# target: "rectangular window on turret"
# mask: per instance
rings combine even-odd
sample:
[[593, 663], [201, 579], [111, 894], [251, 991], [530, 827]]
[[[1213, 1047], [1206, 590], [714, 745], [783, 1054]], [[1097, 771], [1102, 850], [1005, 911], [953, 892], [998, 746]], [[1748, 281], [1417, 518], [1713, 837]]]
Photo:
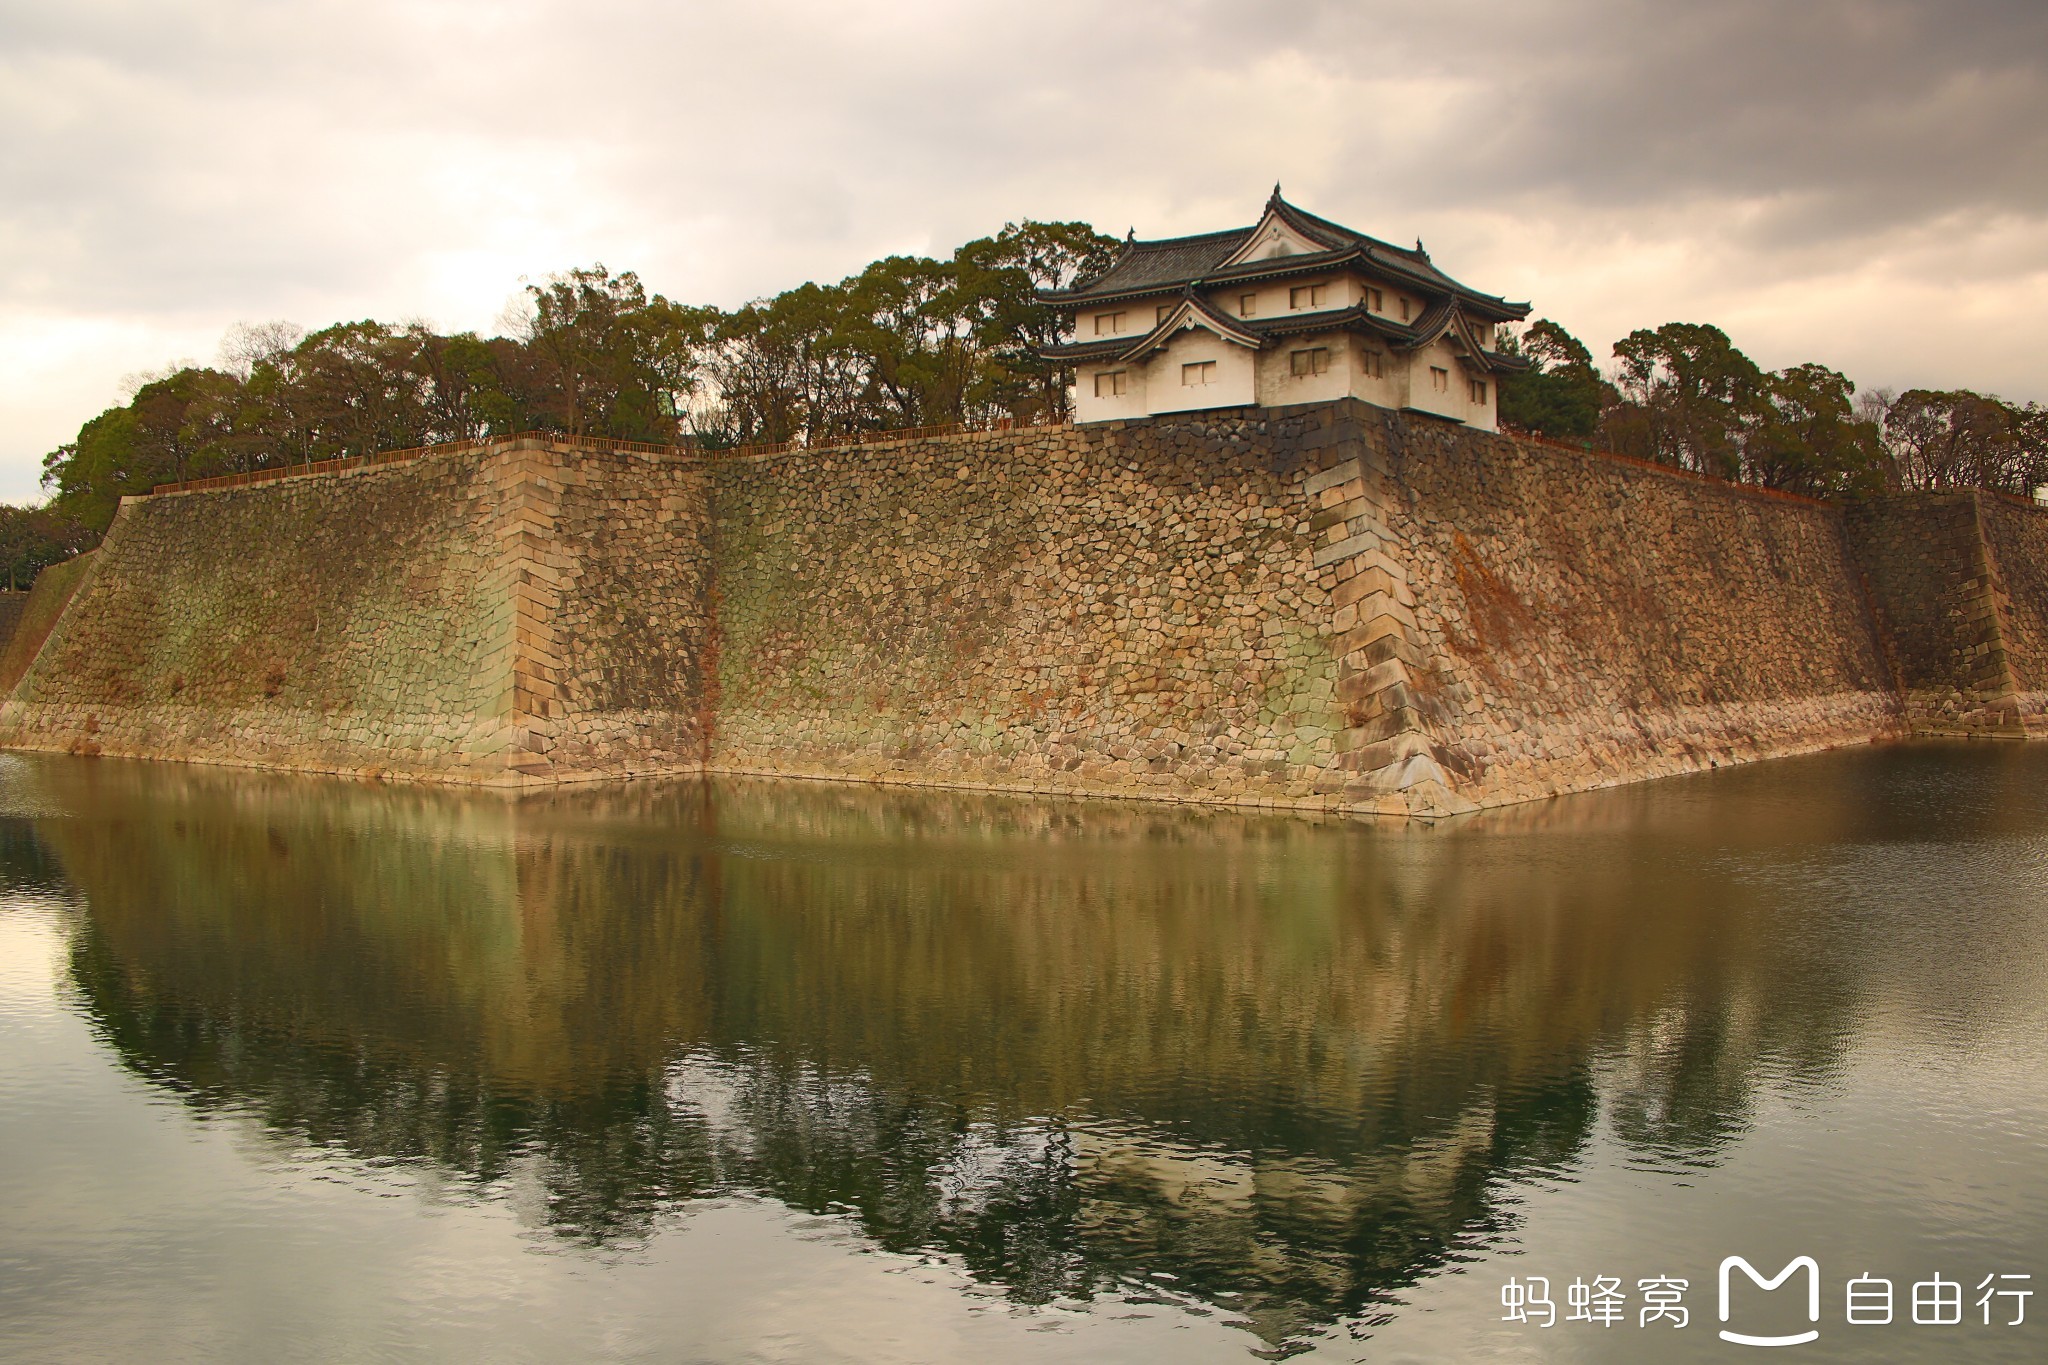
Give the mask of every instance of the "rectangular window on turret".
[[1362, 350], [1359, 356], [1359, 372], [1366, 377], [1377, 379], [1383, 377], [1383, 368], [1384, 356], [1382, 352], [1370, 350]]
[[1291, 287], [1290, 292], [1290, 308], [1297, 310], [1321, 307], [1324, 301], [1326, 289], [1322, 284]]
[[1161, 304], [1155, 308], [1155, 327], [1164, 323], [1168, 316], [1172, 312], [1175, 305], [1171, 304]]
[[1482, 406], [1486, 404], [1488, 386], [1485, 381], [1474, 379], [1468, 381], [1470, 399], [1473, 404]]
[[1122, 331], [1126, 313], [1118, 312], [1096, 314], [1094, 321], [1094, 330], [1096, 335], [1111, 335]]
[[1216, 369], [1216, 361], [1189, 362], [1182, 365], [1182, 384], [1189, 387], [1204, 386], [1213, 383]]
[[1295, 377], [1307, 377], [1326, 373], [1329, 367], [1329, 351], [1325, 346], [1293, 351], [1290, 355], [1291, 374]]
[[1094, 378], [1094, 393], [1097, 398], [1121, 396], [1126, 393], [1127, 375], [1125, 371], [1119, 370], [1110, 372], [1098, 373]]
[[1409, 300], [1404, 296], [1399, 297], [1399, 306], [1400, 318], [1404, 323], [1410, 321], [1410, 305]]
[[1368, 310], [1375, 313], [1384, 312], [1383, 294], [1380, 289], [1372, 287], [1362, 287], [1361, 294], [1361, 301]]
[[1432, 366], [1429, 370], [1433, 389], [1438, 392], [1448, 392], [1449, 371], [1445, 368]]
[[1247, 318], [1255, 316], [1256, 312], [1257, 297], [1256, 293], [1247, 293], [1240, 296], [1239, 305], [1240, 316]]

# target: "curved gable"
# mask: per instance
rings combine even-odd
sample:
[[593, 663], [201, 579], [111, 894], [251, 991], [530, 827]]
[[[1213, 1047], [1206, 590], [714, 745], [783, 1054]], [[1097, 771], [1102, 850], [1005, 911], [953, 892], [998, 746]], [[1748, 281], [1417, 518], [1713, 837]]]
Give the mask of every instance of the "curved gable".
[[1234, 344], [1253, 350], [1260, 349], [1261, 337], [1194, 297], [1184, 297], [1144, 338], [1117, 358], [1123, 361], [1137, 361], [1166, 346], [1179, 332], [1193, 328], [1205, 329]]

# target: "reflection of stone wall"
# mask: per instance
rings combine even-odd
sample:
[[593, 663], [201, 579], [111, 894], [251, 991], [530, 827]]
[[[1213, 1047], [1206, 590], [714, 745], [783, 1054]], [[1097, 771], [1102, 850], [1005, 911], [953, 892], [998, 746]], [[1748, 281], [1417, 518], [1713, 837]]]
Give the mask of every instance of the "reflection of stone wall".
[[1781, 883], [1729, 874], [1729, 851], [1781, 848], [1795, 861], [1826, 836], [1870, 837], [1877, 809], [1854, 782], [1793, 782], [1773, 805], [1769, 769], [1728, 776], [1753, 790], [1701, 812], [1696, 793], [1653, 786], [1589, 799], [1594, 829], [1518, 833], [1559, 806], [1531, 806], [1433, 830], [1364, 834], [1344, 822], [1246, 812], [769, 782], [648, 782], [497, 794], [272, 777], [160, 765], [12, 760], [10, 792], [83, 901], [71, 972], [97, 1027], [129, 1066], [202, 1108], [230, 1110], [367, 1160], [421, 1157], [487, 1181], [532, 1157], [549, 1226], [591, 1241], [636, 1234], [699, 1194], [762, 1192], [806, 1209], [852, 1209], [879, 1243], [907, 1252], [941, 1246], [1023, 1297], [1080, 1292], [1164, 1272], [1204, 1302], [1228, 1301], [1274, 1343], [1341, 1316], [1436, 1265], [1471, 1228], [1513, 1214], [1495, 1203], [1501, 1173], [1569, 1158], [1600, 1114], [1594, 1059], [1623, 1139], [1704, 1161], [1745, 1121], [1762, 1071], [1826, 1074], [1878, 944], [1823, 918], [1813, 958], [1783, 952]]
[[2004, 729], [2041, 712], [2048, 645], [2048, 532], [2032, 510], [1974, 498], [1883, 502], [1847, 516], [1840, 510], [1345, 403], [920, 439], [750, 457], [651, 455], [528, 438], [330, 477], [130, 501], [43, 650], [0, 712], [0, 742], [18, 746], [506, 783], [683, 770], [717, 770], [1426, 816], [1928, 728]]

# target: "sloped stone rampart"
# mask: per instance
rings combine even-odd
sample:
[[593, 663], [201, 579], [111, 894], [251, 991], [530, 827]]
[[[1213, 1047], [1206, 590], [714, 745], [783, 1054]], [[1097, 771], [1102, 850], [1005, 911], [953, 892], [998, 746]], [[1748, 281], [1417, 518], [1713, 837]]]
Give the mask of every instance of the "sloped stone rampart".
[[2048, 735], [2048, 510], [1998, 498], [1980, 498], [1982, 525], [1990, 563], [1995, 567], [2002, 640], [2009, 673], [2014, 720], [2030, 735]]
[[705, 457], [520, 438], [332, 475], [130, 501], [0, 715], [0, 744], [474, 782], [520, 783], [705, 770], [1428, 816], [1933, 727], [2016, 731], [2039, 710], [2048, 628], [2048, 518], [2011, 505], [1922, 501], [1856, 512], [1751, 492], [1347, 402], [1087, 426], [928, 436], [774, 455]]
[[2048, 732], [2048, 511], [1972, 491], [1890, 496], [1848, 508], [1845, 520], [1910, 726], [1922, 733], [2013, 735]]
[[511, 649], [509, 601], [493, 574], [498, 501], [487, 458], [473, 454], [324, 479], [291, 480], [246, 489], [125, 501], [96, 557], [98, 561], [0, 713], [0, 733], [10, 745], [135, 756], [208, 759], [305, 768], [454, 773], [502, 762], [508, 743], [508, 696], [492, 679]]
[[516, 710], [521, 718], [521, 775], [538, 778], [695, 769], [705, 760], [710, 698], [705, 686], [713, 632], [707, 473], [705, 466], [626, 452], [535, 450], [521, 492], [515, 563], [507, 570], [516, 574]]
[[1836, 507], [1766, 496], [1593, 454], [1372, 414], [1366, 426], [1365, 470], [1382, 488], [1388, 560], [1405, 567], [1412, 629], [1415, 704], [1439, 741], [1434, 755], [1458, 795], [1485, 806], [1899, 734], [1903, 719]]
[[703, 634], [702, 473], [642, 454], [582, 451], [528, 439], [328, 476], [126, 501], [70, 604], [0, 712], [0, 742], [17, 747], [462, 781], [516, 782], [676, 769], [701, 763], [695, 653]]
[[11, 644], [23, 619], [30, 592], [23, 590], [0, 590], [0, 655], [4, 653]]
[[724, 770], [1330, 807], [1342, 798], [1317, 786], [1337, 756], [1336, 662], [1328, 645], [1329, 590], [1319, 574], [1303, 483], [1334, 433], [1331, 409], [1217, 415], [1203, 421], [1055, 428], [929, 439], [734, 462], [718, 470], [719, 699], [712, 765]]
[[22, 604], [14, 629], [9, 633], [5, 649], [0, 651], [0, 698], [12, 690], [25, 673], [63, 613], [70, 600], [97, 561], [97, 552], [89, 551], [67, 561], [46, 567], [40, 572]]

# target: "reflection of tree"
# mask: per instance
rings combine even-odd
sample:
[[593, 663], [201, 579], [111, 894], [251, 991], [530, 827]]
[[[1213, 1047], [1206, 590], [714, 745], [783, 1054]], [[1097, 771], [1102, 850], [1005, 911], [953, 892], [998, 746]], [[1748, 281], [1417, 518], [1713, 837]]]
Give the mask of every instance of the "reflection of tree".
[[[482, 1181], [537, 1178], [552, 1226], [581, 1241], [642, 1234], [665, 1211], [710, 1191], [760, 1191], [807, 1210], [849, 1210], [880, 1245], [957, 1253], [971, 1271], [1030, 1301], [1142, 1284], [1231, 1309], [1279, 1347], [1396, 1291], [1508, 1217], [1492, 1201], [1503, 1175], [1568, 1164], [1593, 1128], [1603, 1086], [1622, 1137], [1662, 1157], [1707, 1161], [1744, 1122], [1760, 1056], [1823, 1070], [1850, 1003], [1845, 993], [1779, 990], [1760, 895], [1712, 869], [1737, 830], [1688, 849], [1684, 811], [1627, 794], [1582, 829], [1522, 830], [1513, 821], [1409, 836], [1287, 819], [810, 786], [650, 784], [510, 800], [126, 765], [49, 762], [35, 769], [44, 803], [78, 813], [36, 826], [92, 906], [74, 949], [74, 974], [107, 1037], [129, 1064], [192, 1097], [367, 1158], [424, 1157]], [[1809, 809], [1810, 829], [1853, 817]]]

